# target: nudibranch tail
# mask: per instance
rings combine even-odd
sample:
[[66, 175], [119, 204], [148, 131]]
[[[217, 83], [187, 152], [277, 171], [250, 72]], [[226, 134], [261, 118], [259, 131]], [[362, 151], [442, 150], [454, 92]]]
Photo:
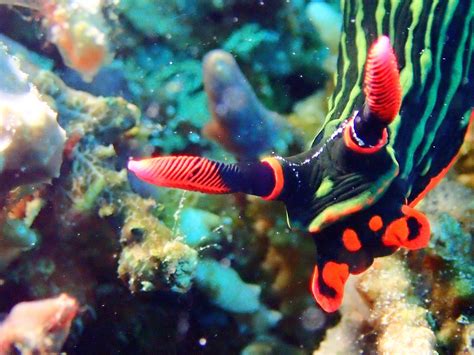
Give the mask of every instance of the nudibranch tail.
[[347, 264], [330, 261], [322, 265], [322, 271], [319, 270], [318, 266], [315, 266], [313, 273], [311, 285], [311, 289], [313, 296], [324, 311], [328, 312], [328, 313], [337, 311], [342, 302], [345, 283], [349, 276], [349, 268]]
[[402, 92], [398, 67], [397, 60], [389, 39], [387, 36], [380, 36], [372, 46], [369, 51], [365, 69], [364, 87], [364, 91], [366, 98], [366, 102], [369, 112], [384, 123], [387, 124], [391, 123], [398, 113], [401, 105]]
[[137, 160], [131, 160], [128, 164], [128, 169], [133, 172], [141, 179], [149, 183], [163, 187], [168, 187], [213, 194], [223, 194], [241, 192], [260, 196], [266, 199], [273, 199], [277, 197], [283, 187], [282, 173], [278, 161], [274, 158], [268, 158], [263, 161], [233, 164], [228, 164], [211, 160], [206, 158], [194, 156], [168, 156]]

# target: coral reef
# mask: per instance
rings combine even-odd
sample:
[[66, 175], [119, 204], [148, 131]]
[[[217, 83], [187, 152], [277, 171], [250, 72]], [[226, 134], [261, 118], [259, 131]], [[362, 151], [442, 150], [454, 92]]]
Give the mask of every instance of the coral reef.
[[321, 343], [318, 349], [312, 355], [336, 354], [350, 354], [363, 353], [365, 346], [364, 337], [360, 335], [368, 328], [368, 320], [370, 316], [369, 308], [357, 291], [356, 286], [359, 281], [354, 277], [349, 280], [346, 286], [347, 295], [344, 299], [340, 309], [341, 319], [336, 327], [331, 328], [327, 331], [325, 339]]
[[[465, 141], [461, 149], [459, 158], [455, 165], [455, 169], [459, 172], [458, 180], [469, 187], [474, 188], [474, 126], [472, 123], [467, 132]], [[472, 116], [474, 113], [471, 113]]]
[[330, 104], [341, 15], [335, 1], [185, 0], [164, 2], [136, 1], [0, 0], [0, 15], [0, 180], [0, 312], [10, 313], [0, 325], [0, 352], [49, 353], [199, 353], [265, 354], [400, 353], [404, 351], [427, 353], [472, 353], [473, 253], [472, 133], [468, 137], [454, 174], [428, 195], [421, 207], [432, 223], [432, 240], [427, 250], [377, 260], [372, 270], [349, 281], [340, 314], [327, 314], [315, 305], [307, 286], [317, 252], [307, 232], [288, 229], [283, 206], [241, 196], [208, 196], [153, 187], [142, 183], [126, 171], [128, 159], [167, 154], [198, 154], [224, 160], [255, 159], [268, 153], [293, 154], [303, 144], [309, 144], [323, 122]]
[[124, 223], [121, 229], [121, 241], [124, 246], [120, 256], [118, 271], [119, 276], [127, 281], [132, 291], [149, 291], [157, 289], [168, 289], [178, 292], [185, 292], [190, 288], [192, 277], [196, 268], [197, 260], [197, 252], [182, 242], [173, 237], [172, 232], [151, 215], [150, 207], [153, 205], [153, 201], [141, 201], [133, 196], [123, 196], [121, 201], [125, 210]]

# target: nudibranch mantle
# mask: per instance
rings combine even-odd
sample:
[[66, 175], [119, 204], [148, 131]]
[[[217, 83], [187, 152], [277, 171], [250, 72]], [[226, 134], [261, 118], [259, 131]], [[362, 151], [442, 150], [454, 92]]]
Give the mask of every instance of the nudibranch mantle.
[[372, 263], [374, 258], [391, 254], [401, 247], [414, 250], [426, 247], [430, 236], [430, 226], [427, 218], [413, 207], [424, 190], [415, 196], [411, 196], [405, 180], [399, 178], [400, 167], [390, 133], [389, 127], [399, 114], [402, 101], [402, 90], [396, 56], [387, 36], [380, 36], [369, 49], [365, 67], [364, 86], [365, 103], [339, 124], [329, 136], [322, 130], [316, 138], [310, 150], [292, 157], [269, 157], [262, 160], [229, 164], [214, 161], [201, 157], [160, 157], [129, 162], [128, 168], [143, 180], [161, 186], [178, 188], [209, 193], [227, 193], [242, 192], [284, 202], [292, 225], [309, 230], [317, 246], [316, 264], [311, 282], [311, 290], [318, 304], [327, 312], [335, 312], [342, 302], [345, 283], [350, 274], [358, 274], [366, 270]]

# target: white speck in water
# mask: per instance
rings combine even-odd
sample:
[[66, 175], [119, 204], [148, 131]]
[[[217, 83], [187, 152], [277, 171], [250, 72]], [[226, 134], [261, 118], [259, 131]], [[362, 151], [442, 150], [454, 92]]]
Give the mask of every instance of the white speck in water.
[[201, 346], [205, 346], [207, 343], [207, 339], [205, 338], [201, 338], [199, 339], [199, 343]]

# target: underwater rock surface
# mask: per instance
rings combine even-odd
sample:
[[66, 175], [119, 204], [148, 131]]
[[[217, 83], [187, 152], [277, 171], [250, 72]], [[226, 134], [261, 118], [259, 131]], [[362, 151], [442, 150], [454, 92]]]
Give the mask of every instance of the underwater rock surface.
[[57, 121], [57, 114], [41, 97], [37, 89], [31, 82], [27, 74], [21, 71], [13, 55], [9, 54], [6, 47], [0, 43], [0, 74], [3, 78], [0, 87], [0, 177], [2, 181], [0, 192], [4, 193], [20, 185], [46, 181], [59, 176], [59, 171], [62, 161], [62, 155], [65, 139], [65, 132], [59, 125]]

